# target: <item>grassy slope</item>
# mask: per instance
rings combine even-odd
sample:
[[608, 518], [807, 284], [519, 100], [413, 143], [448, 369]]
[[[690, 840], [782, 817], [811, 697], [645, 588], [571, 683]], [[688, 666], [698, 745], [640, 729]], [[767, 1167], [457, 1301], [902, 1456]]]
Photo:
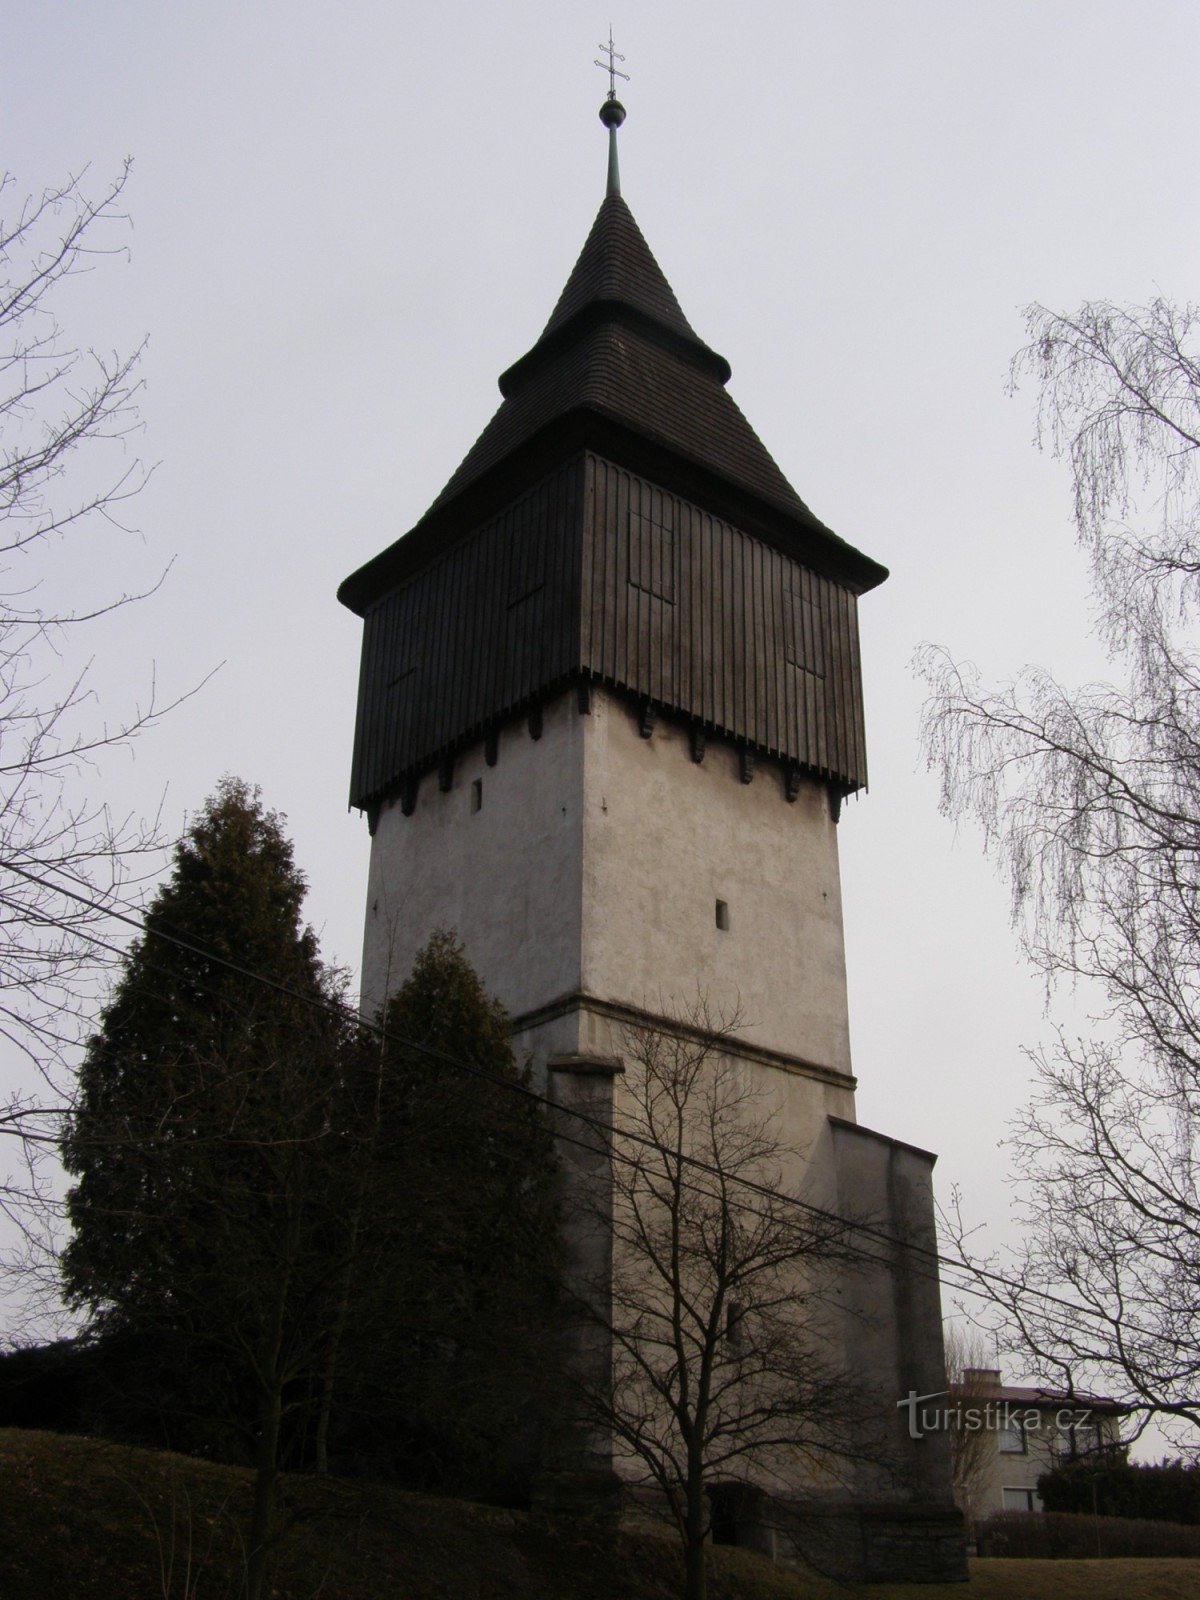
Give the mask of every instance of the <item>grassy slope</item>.
[[[247, 1498], [247, 1474], [186, 1458], [46, 1434], [0, 1431], [0, 1600], [236, 1600], [239, 1563], [237, 1528]], [[521, 1514], [407, 1494], [387, 1486], [296, 1478], [286, 1480], [287, 1526], [274, 1590], [283, 1600], [496, 1600], [614, 1600], [671, 1600], [678, 1592], [679, 1568], [673, 1542], [624, 1536], [614, 1541], [574, 1529], [561, 1532]], [[969, 1588], [887, 1586], [858, 1590], [786, 1574], [741, 1551], [716, 1551], [711, 1589], [713, 1600], [833, 1600], [859, 1594], [878, 1600], [946, 1600], [965, 1593], [973, 1600], [1189, 1600], [1200, 1590], [1200, 1561], [975, 1563]]]

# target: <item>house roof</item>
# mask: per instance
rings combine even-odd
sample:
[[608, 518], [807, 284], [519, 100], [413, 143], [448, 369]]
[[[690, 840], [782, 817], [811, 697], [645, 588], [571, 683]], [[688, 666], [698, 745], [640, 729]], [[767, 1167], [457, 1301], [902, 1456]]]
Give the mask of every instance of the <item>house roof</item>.
[[971, 1369], [965, 1382], [951, 1386], [951, 1393], [960, 1397], [967, 1396], [1004, 1403], [1014, 1406], [1041, 1409], [1059, 1409], [1065, 1407], [1078, 1407], [1115, 1415], [1126, 1415], [1130, 1409], [1127, 1405], [1108, 1397], [1035, 1386], [1006, 1385], [992, 1379], [990, 1369]]

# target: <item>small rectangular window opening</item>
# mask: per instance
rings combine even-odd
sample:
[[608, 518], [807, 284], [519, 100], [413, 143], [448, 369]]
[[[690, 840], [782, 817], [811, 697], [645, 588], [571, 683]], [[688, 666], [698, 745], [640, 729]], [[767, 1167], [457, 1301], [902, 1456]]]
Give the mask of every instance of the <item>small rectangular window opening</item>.
[[734, 1300], [727, 1303], [726, 1334], [729, 1344], [736, 1345], [741, 1342], [742, 1329], [741, 1325], [744, 1311], [743, 1306]]
[[482, 805], [482, 798], [483, 784], [482, 779], [477, 779], [472, 781], [471, 790], [471, 808], [472, 812], [480, 812]]
[[787, 589], [785, 593], [785, 657], [788, 662], [818, 678], [825, 677], [824, 643], [820, 608], [813, 599], [794, 589]]
[[1005, 1454], [1027, 1454], [1028, 1448], [1024, 1426], [1018, 1418], [1007, 1418], [1000, 1431], [999, 1444], [999, 1452]]
[[1042, 1510], [1041, 1500], [1034, 1490], [1022, 1487], [1002, 1487], [1002, 1510], [1009, 1511], [1033, 1512]]
[[541, 591], [545, 584], [547, 529], [543, 519], [536, 517], [531, 501], [527, 501], [506, 530], [510, 565], [509, 575], [508, 606], [510, 611]]
[[634, 587], [670, 604], [675, 603], [675, 544], [673, 503], [656, 493], [645, 495], [645, 509], [639, 509], [632, 505], [628, 508], [628, 582]]
[[730, 927], [730, 919], [728, 903], [717, 898], [715, 908], [715, 918], [717, 930], [728, 931]]

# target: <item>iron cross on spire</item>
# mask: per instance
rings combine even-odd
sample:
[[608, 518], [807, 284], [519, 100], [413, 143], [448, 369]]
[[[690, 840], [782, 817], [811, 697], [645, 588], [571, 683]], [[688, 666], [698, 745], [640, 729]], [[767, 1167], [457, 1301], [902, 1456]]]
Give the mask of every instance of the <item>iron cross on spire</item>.
[[611, 25], [607, 44], [601, 43], [599, 47], [602, 53], [608, 56], [607, 63], [598, 59], [593, 63], [609, 73], [610, 80], [609, 99], [613, 101], [617, 100], [616, 87], [617, 77], [630, 82], [630, 75], [616, 68], [616, 61], [624, 62], [625, 56], [615, 51]]

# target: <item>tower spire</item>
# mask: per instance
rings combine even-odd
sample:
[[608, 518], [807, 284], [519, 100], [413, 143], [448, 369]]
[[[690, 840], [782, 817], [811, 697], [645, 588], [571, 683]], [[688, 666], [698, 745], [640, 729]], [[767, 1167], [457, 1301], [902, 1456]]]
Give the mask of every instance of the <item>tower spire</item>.
[[600, 109], [599, 118], [609, 131], [609, 144], [607, 186], [607, 196], [621, 195], [616, 133], [626, 117], [625, 109], [618, 99], [616, 92], [616, 78], [629, 82], [630, 75], [616, 68], [616, 62], [625, 60], [625, 56], [615, 51], [611, 26], [607, 44], [601, 42], [600, 51], [608, 57], [607, 62], [596, 59], [594, 64], [608, 72], [610, 80], [609, 92]]

